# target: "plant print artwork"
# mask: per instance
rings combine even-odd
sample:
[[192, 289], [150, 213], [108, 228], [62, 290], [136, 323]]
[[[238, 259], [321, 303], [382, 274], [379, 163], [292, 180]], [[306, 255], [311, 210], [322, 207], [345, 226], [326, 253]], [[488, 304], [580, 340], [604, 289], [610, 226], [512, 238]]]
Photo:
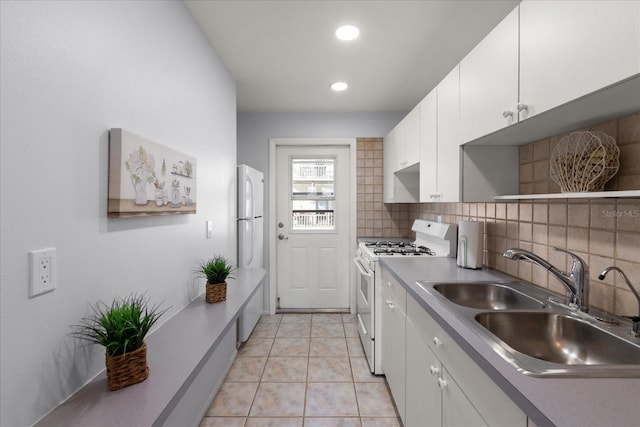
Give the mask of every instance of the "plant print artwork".
[[118, 128], [110, 130], [108, 217], [123, 217], [159, 215], [192, 214], [196, 212], [196, 159], [167, 147]]

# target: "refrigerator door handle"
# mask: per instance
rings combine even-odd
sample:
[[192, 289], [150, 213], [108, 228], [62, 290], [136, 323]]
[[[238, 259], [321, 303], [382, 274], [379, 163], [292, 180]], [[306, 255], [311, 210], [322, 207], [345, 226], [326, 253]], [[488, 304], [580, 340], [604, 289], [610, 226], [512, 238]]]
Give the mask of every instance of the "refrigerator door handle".
[[251, 218], [255, 218], [255, 199], [254, 184], [251, 175], [247, 174], [247, 176], [248, 190], [247, 188], [248, 194], [246, 195], [247, 201], [248, 204], [249, 202], [250, 211], [247, 215]]
[[254, 256], [254, 239], [255, 223], [253, 219], [252, 218], [249, 222], [249, 236], [248, 240], [249, 246], [249, 252], [247, 261], [247, 265], [250, 265], [252, 263]]

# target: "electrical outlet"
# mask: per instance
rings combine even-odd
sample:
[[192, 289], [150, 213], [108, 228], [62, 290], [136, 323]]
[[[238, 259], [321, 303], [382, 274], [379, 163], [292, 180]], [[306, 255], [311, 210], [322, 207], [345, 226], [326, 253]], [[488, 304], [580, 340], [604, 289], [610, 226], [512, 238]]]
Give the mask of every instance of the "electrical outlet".
[[53, 290], [57, 287], [56, 273], [57, 275], [56, 248], [48, 248], [29, 252], [29, 265], [30, 269], [29, 290], [30, 298]]

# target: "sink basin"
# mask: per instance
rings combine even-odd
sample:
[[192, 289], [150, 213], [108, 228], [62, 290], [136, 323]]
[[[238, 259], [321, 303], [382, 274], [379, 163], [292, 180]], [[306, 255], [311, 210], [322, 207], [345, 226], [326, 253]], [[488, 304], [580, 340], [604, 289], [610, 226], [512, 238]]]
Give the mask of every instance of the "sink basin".
[[506, 285], [495, 283], [453, 282], [455, 283], [439, 283], [433, 286], [434, 289], [450, 301], [456, 304], [468, 307], [479, 309], [504, 310], [509, 309], [540, 309], [546, 307], [543, 303], [516, 290]]
[[638, 370], [640, 363], [640, 346], [621, 339], [590, 324], [568, 315], [546, 312], [483, 312], [475, 316], [476, 321], [514, 350], [525, 355], [548, 362], [566, 365], [635, 365], [634, 370]]

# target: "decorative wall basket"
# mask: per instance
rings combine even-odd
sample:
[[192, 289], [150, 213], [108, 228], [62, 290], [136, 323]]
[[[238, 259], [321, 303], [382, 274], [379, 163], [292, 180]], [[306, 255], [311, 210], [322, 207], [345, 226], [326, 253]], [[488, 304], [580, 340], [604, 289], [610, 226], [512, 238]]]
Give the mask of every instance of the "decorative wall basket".
[[143, 381], [148, 377], [149, 373], [147, 362], [147, 347], [145, 342], [137, 349], [128, 353], [114, 357], [105, 352], [105, 361], [107, 372], [108, 385], [110, 390], [117, 390]]
[[575, 192], [603, 191], [605, 183], [611, 179], [617, 172], [619, 168], [619, 151], [614, 138], [600, 131], [585, 131], [581, 132], [574, 132], [561, 139], [553, 151], [550, 162], [550, 175], [553, 181], [559, 185], [562, 193]]
[[212, 303], [221, 302], [226, 300], [227, 283], [224, 282], [220, 284], [214, 284], [206, 283], [206, 303]]

